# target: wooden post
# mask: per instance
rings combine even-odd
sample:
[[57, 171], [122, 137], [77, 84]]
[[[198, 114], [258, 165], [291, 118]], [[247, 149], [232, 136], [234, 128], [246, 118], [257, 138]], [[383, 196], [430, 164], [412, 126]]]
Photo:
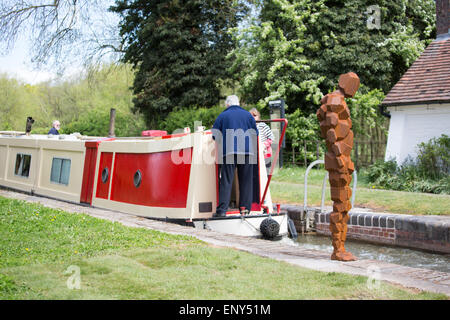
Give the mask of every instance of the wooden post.
[[109, 130], [108, 137], [115, 137], [115, 122], [116, 110], [113, 108], [111, 108], [110, 111], [110, 117]]

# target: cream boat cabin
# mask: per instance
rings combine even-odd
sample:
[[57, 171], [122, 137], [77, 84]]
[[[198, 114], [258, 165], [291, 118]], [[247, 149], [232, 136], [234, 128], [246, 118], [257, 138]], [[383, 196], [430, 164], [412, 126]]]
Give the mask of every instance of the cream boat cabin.
[[82, 183], [84, 165], [85, 149], [85, 142], [76, 138], [75, 136], [67, 136], [61, 141], [57, 136], [35, 135], [30, 136], [22, 135], [12, 135], [4, 133], [0, 135], [0, 185], [14, 189], [73, 202], [80, 202], [80, 194]]
[[[218, 198], [218, 167], [215, 160], [216, 156], [215, 144], [210, 130], [197, 132], [153, 137], [118, 138], [81, 137], [73, 135], [25, 135], [12, 132], [0, 132], [0, 185], [6, 187], [30, 193], [77, 203], [84, 203], [96, 207], [114, 210], [146, 217], [189, 224], [199, 228], [213, 229], [221, 232], [252, 236], [261, 235], [260, 226], [261, 222], [270, 217], [278, 222], [280, 236], [288, 233], [287, 215], [283, 213], [273, 213], [273, 206], [268, 185], [270, 181], [265, 168], [262, 148], [259, 148], [258, 167], [258, 176], [253, 185], [259, 190], [259, 198], [253, 203], [251, 213], [244, 215], [234, 209], [228, 212], [225, 218], [213, 218]], [[231, 202], [238, 203], [238, 183], [235, 183]]]

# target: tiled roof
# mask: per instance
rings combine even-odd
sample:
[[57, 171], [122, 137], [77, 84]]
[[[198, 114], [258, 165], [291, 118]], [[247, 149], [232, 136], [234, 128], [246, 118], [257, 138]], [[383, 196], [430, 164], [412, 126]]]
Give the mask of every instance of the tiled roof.
[[436, 39], [429, 45], [398, 82], [390, 91], [382, 103], [383, 106], [402, 105], [407, 105], [423, 103], [439, 103], [450, 102], [450, 37], [446, 37]]

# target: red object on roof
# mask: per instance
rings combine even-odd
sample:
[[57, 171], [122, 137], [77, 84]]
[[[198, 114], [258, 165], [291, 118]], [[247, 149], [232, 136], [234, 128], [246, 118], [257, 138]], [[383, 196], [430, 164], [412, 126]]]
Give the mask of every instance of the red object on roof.
[[154, 137], [158, 137], [167, 135], [167, 131], [159, 130], [144, 130], [146, 131], [142, 131], [141, 136], [147, 136]]
[[93, 140], [87, 140], [85, 143], [85, 147], [88, 148], [98, 148], [98, 146], [101, 142], [106, 141], [114, 141], [115, 139], [116, 138], [102, 137], [104, 138], [100, 138]]
[[450, 37], [442, 37], [444, 38], [434, 40], [424, 51], [421, 55], [411, 66], [408, 70], [387, 95], [382, 104], [385, 106], [421, 104], [443, 103], [450, 102]]

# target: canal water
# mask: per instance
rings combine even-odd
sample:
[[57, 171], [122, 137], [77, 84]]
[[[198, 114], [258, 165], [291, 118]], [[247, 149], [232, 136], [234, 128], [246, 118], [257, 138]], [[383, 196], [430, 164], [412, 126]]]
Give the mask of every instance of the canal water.
[[[378, 260], [395, 264], [418, 268], [422, 268], [446, 272], [450, 273], [450, 254], [438, 254], [405, 248], [377, 245], [369, 243], [358, 241], [351, 239], [347, 239], [345, 245], [346, 250], [349, 251], [359, 259], [367, 259]], [[313, 234], [299, 234], [297, 239], [292, 239], [284, 236], [280, 241], [293, 245], [308, 249], [313, 249], [328, 252], [331, 254], [333, 250], [330, 237]]]

